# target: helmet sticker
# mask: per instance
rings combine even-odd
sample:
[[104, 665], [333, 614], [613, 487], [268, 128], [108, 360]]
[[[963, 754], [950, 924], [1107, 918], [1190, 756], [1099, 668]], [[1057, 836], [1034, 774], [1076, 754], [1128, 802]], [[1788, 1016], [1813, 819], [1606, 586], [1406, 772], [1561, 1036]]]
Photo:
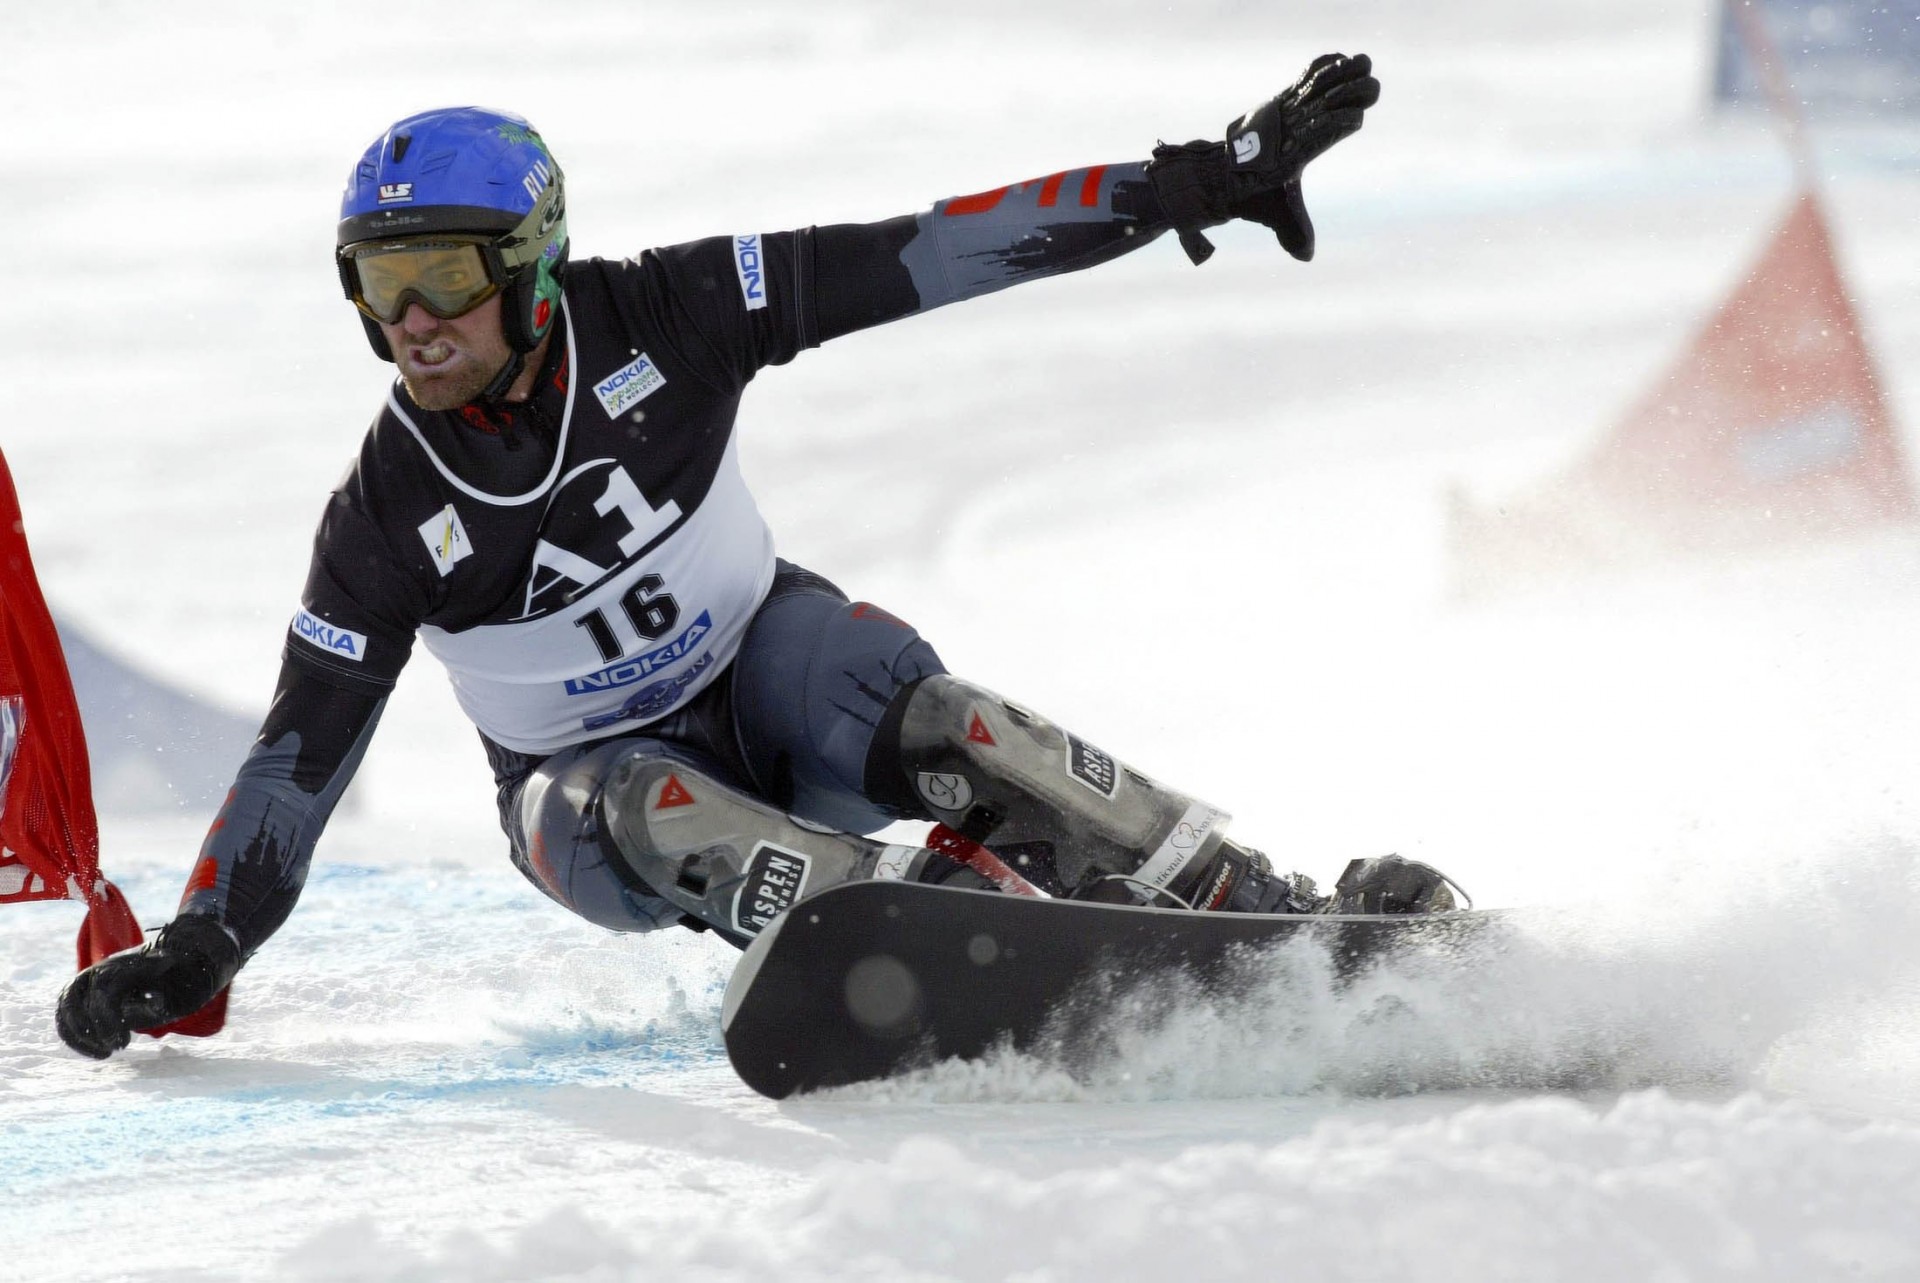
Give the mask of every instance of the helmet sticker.
[[545, 161], [536, 161], [522, 178], [521, 183], [529, 198], [537, 202], [552, 180], [552, 170]]
[[509, 144], [535, 147], [543, 152], [548, 151], [538, 133], [523, 123], [511, 121], [502, 121], [495, 126], [495, 130], [502, 139]]

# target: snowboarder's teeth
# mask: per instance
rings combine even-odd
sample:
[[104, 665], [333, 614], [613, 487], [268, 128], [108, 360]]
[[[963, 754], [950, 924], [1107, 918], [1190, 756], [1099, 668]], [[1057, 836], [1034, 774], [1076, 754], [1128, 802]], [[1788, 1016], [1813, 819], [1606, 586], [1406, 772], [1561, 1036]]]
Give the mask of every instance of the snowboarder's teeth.
[[444, 342], [437, 342], [427, 347], [416, 351], [416, 359], [422, 364], [438, 364], [448, 359], [452, 353], [450, 345]]

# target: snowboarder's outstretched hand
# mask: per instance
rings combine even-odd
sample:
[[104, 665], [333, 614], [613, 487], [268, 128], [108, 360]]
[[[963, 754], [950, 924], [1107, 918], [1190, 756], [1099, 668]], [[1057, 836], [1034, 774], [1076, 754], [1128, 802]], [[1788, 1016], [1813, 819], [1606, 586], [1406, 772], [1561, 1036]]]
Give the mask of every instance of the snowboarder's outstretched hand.
[[1228, 126], [1227, 137], [1235, 188], [1234, 215], [1264, 224], [1274, 230], [1282, 246], [1297, 260], [1311, 260], [1314, 252], [1314, 231], [1301, 195], [1300, 174], [1307, 163], [1362, 127], [1364, 112], [1378, 101], [1380, 88], [1367, 55], [1326, 54], [1315, 59], [1296, 84]]
[[79, 1053], [100, 1060], [127, 1046], [134, 1031], [158, 1028], [195, 1013], [228, 985], [241, 964], [240, 947], [231, 932], [211, 915], [185, 915], [172, 921], [142, 947], [112, 956], [79, 973], [66, 987], [57, 1002], [56, 1023], [62, 1041]]
[[1316, 237], [1301, 194], [1300, 178], [1304, 165], [1362, 126], [1365, 111], [1377, 102], [1380, 90], [1369, 56], [1329, 53], [1316, 58], [1293, 86], [1229, 124], [1224, 143], [1197, 142], [1156, 148], [1148, 173], [1189, 257], [1198, 265], [1214, 251], [1200, 230], [1238, 216], [1272, 228], [1284, 249], [1302, 262], [1313, 258]]

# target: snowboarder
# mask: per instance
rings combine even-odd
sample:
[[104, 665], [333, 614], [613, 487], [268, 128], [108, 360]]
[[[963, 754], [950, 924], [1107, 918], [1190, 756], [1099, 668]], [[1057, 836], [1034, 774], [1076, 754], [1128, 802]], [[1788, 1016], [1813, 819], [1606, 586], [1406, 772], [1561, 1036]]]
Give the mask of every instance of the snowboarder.
[[[1114, 258], [1173, 230], [1196, 265], [1213, 253], [1202, 229], [1239, 217], [1267, 225], [1295, 258], [1310, 259], [1315, 238], [1299, 189], [1302, 166], [1359, 127], [1379, 92], [1367, 56], [1328, 55], [1214, 141], [1157, 146], [1150, 161], [1073, 169], [876, 223], [724, 236], [644, 252], [636, 261], [570, 260], [563, 173], [542, 138], [519, 116], [465, 106], [409, 116], [376, 138], [348, 177], [338, 227], [337, 269], [375, 353], [400, 375], [322, 517], [270, 710], [194, 865], [176, 917], [148, 942], [80, 973], [61, 996], [56, 1024], [70, 1047], [99, 1058], [211, 1001], [292, 910], [321, 830], [359, 762], [416, 637], [440, 660], [487, 750], [514, 864], [547, 895], [590, 921], [621, 932], [684, 924], [743, 943], [804, 893], [847, 879], [886, 877], [1233, 911], [1307, 913], [1326, 906], [1307, 877], [1277, 874], [1262, 855], [1223, 834], [1224, 813], [1139, 773], [1038, 715], [949, 673], [914, 628], [780, 558], [738, 468], [732, 430], [741, 393], [758, 370], [849, 332]], [[1425, 866], [1386, 857], [1350, 868], [1337, 901], [1345, 909], [1420, 911], [1450, 905], [1443, 880]], [[938, 822], [923, 846], [884, 845], [865, 836], [900, 818]]]

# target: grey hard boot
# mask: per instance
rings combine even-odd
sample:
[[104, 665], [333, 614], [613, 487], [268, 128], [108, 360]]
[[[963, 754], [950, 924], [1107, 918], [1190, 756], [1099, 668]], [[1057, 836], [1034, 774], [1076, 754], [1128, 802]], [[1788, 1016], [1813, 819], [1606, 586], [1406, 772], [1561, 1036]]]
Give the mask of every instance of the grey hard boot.
[[1060, 884], [1073, 898], [1252, 912], [1312, 912], [1319, 902], [1309, 878], [1275, 874], [1264, 856], [1224, 837], [1227, 812], [1161, 784], [1046, 719], [980, 686], [943, 673], [915, 684], [882, 722], [868, 778], [904, 780], [920, 803], [957, 832], [1000, 853], [1045, 846]]
[[655, 754], [638, 753], [613, 767], [600, 803], [608, 835], [631, 872], [651, 890], [695, 918], [732, 937], [751, 937], [804, 896], [842, 882], [873, 878], [889, 878], [988, 889], [994, 884], [946, 855], [921, 847], [887, 844], [810, 825], [678, 761]]
[[1226, 838], [1212, 866], [1207, 869], [1191, 907], [1198, 910], [1255, 913], [1306, 914], [1326, 911], [1328, 898], [1318, 894], [1315, 880], [1305, 874], [1276, 872], [1264, 854]]

